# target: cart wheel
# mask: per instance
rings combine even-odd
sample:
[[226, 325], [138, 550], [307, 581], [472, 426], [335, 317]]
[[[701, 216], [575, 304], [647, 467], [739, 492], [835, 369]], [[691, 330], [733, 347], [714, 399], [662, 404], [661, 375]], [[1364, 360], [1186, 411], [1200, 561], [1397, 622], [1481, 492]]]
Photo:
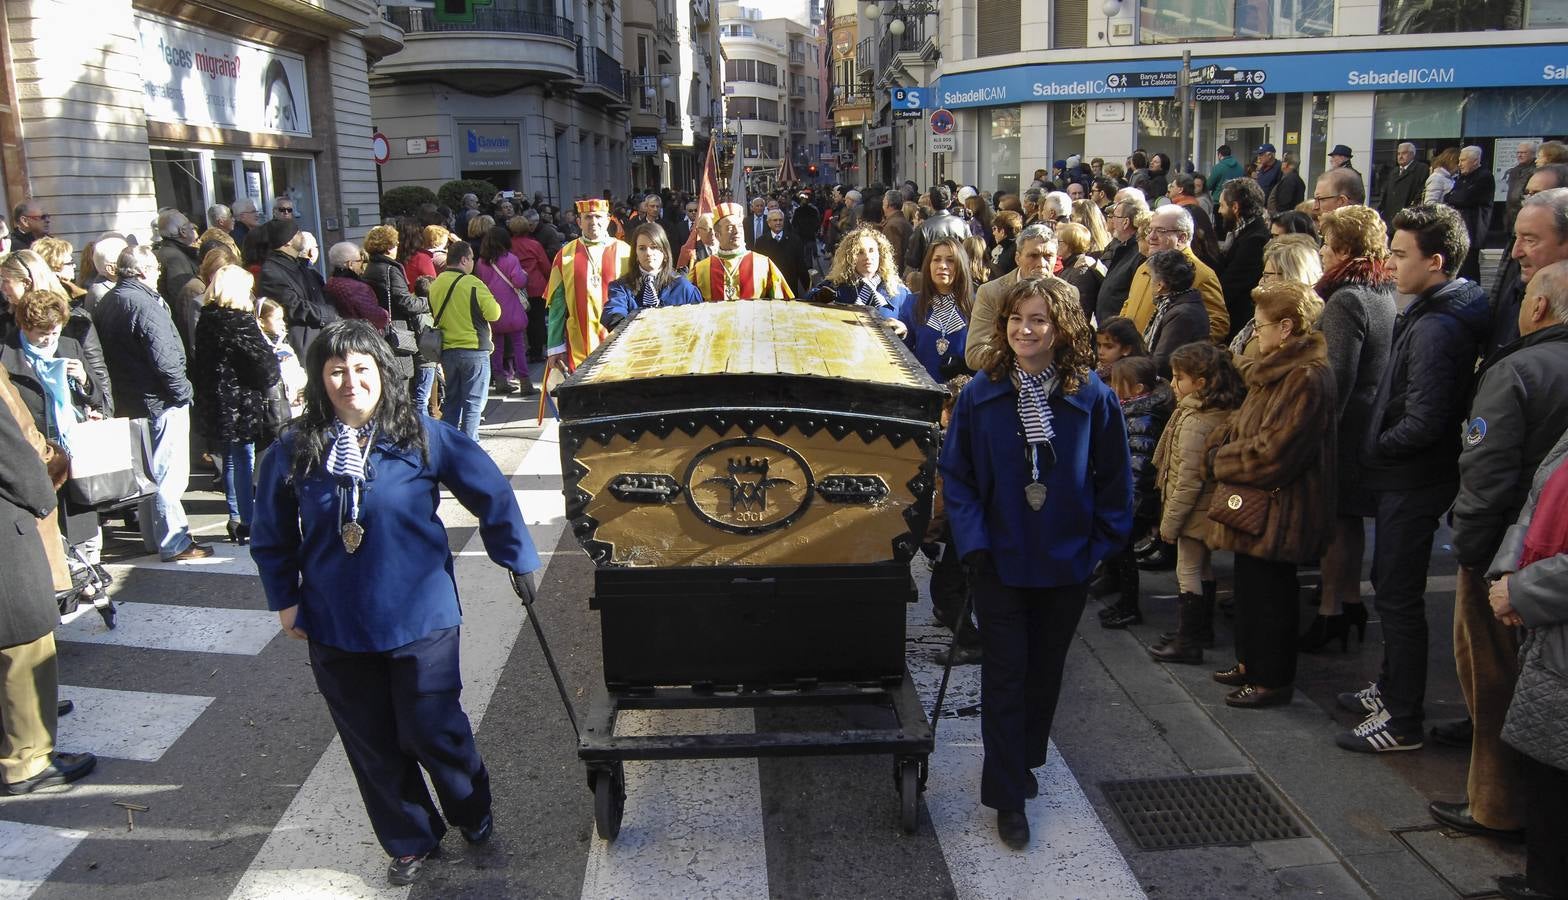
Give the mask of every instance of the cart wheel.
[[618, 835], [622, 821], [625, 797], [624, 769], [618, 761], [612, 769], [600, 770], [590, 773], [593, 781], [595, 822], [598, 835], [607, 841], [613, 841]]
[[918, 830], [918, 808], [920, 789], [920, 761], [913, 759], [899, 759], [895, 765], [895, 772], [897, 789], [900, 799], [900, 824], [905, 834], [914, 835]]
[[112, 630], [116, 628], [116, 610], [112, 600], [98, 610], [107, 628]]

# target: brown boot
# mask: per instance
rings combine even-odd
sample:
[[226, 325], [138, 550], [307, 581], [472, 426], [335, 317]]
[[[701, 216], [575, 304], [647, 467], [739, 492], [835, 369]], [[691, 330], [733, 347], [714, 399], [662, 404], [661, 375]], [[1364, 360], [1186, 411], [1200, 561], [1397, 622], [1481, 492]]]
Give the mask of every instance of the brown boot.
[[1179, 597], [1179, 621], [1176, 637], [1162, 647], [1148, 649], [1150, 656], [1159, 662], [1189, 664], [1201, 664], [1203, 660], [1202, 649], [1199, 639], [1206, 618], [1211, 629], [1212, 609], [1204, 609], [1205, 601], [1203, 595], [1183, 592]]

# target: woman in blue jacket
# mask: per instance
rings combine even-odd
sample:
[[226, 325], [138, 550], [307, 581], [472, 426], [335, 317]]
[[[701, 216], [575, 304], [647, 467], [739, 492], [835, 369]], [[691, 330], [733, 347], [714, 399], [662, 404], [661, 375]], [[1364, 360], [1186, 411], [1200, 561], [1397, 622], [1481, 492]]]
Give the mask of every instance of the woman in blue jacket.
[[934, 239], [927, 249], [922, 268], [921, 289], [918, 294], [908, 294], [897, 313], [907, 330], [904, 341], [933, 379], [943, 383], [954, 376], [971, 372], [965, 362], [966, 337], [972, 309], [975, 286], [970, 273], [970, 261], [961, 242], [952, 237]]
[[460, 612], [447, 533], [436, 513], [443, 485], [477, 518], [488, 556], [507, 570], [525, 604], [533, 599], [532, 573], [540, 564], [509, 483], [486, 452], [461, 431], [415, 412], [385, 339], [364, 320], [343, 320], [325, 327], [307, 351], [306, 408], [300, 420], [280, 437], [261, 468], [251, 545], [270, 609], [276, 610], [285, 633], [309, 642], [309, 657], [318, 687], [331, 712], [380, 843], [393, 860], [387, 877], [396, 885], [413, 883], [425, 858], [436, 850], [447, 826], [426, 789], [421, 767], [435, 787], [442, 811], [471, 844], [486, 841], [492, 833], [490, 781], [460, 702], [459, 641]]
[[910, 296], [910, 291], [898, 275], [898, 266], [889, 240], [875, 226], [861, 225], [844, 236], [835, 252], [827, 280], [834, 290], [833, 302], [870, 307], [885, 318], [896, 318], [899, 310]]
[[613, 283], [601, 319], [606, 328], [613, 329], [634, 311], [646, 308], [703, 303], [698, 287], [673, 269], [675, 259], [665, 229], [656, 223], [644, 223], [633, 230], [628, 240], [635, 252], [637, 267]]
[[998, 834], [1007, 845], [1019, 850], [1030, 840], [1024, 801], [1039, 791], [1032, 770], [1044, 765], [1065, 657], [1086, 600], [1087, 582], [1095, 565], [1121, 548], [1132, 526], [1132, 485], [1125, 422], [1115, 393], [1094, 374], [1094, 335], [1070, 286], [1057, 278], [1022, 279], [1003, 296], [996, 326], [1007, 338], [958, 397], [940, 459], [945, 504], [960, 556], [969, 569], [982, 646], [982, 734], [984, 750], [981, 803], [998, 810]]

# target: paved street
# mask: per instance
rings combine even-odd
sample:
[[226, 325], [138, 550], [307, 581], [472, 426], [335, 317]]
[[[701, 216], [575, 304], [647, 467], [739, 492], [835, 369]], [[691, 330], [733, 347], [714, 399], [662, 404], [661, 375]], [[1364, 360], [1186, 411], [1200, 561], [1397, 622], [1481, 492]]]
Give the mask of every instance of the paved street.
[[[1170, 576], [1159, 572], [1145, 593], [1150, 622], [1129, 632], [1105, 632], [1086, 614], [1070, 659], [1053, 754], [1030, 812], [1035, 838], [1027, 853], [1008, 852], [995, 837], [993, 815], [979, 806], [978, 668], [955, 670], [915, 836], [901, 834], [889, 757], [631, 763], [623, 831], [612, 845], [593, 834], [592, 805], [568, 722], [523, 612], [459, 506], [444, 503], [464, 606], [464, 695], [496, 792], [497, 837], [479, 852], [453, 834], [413, 891], [384, 887], [385, 858], [374, 842], [341, 749], [308, 669], [304, 644], [283, 637], [264, 605], [249, 555], [221, 542], [214, 559], [171, 566], [145, 556], [123, 528], [111, 534], [120, 627], [110, 632], [91, 614], [60, 631], [62, 694], [78, 705], [61, 723], [61, 746], [100, 754], [98, 772], [67, 792], [0, 799], [0, 898], [371, 898], [413, 897], [754, 898], [860, 897], [1069, 898], [1410, 897], [1484, 896], [1493, 875], [1523, 867], [1518, 848], [1442, 833], [1425, 814], [1425, 800], [1462, 792], [1465, 753], [1436, 746], [1391, 758], [1350, 755], [1332, 747], [1332, 735], [1356, 720], [1334, 709], [1333, 692], [1359, 687], [1376, 674], [1380, 635], [1375, 615], [1366, 646], [1302, 660], [1301, 691], [1287, 709], [1229, 710], [1208, 673], [1229, 663], [1224, 646], [1208, 655], [1215, 666], [1162, 668], [1149, 662], [1141, 648], [1175, 620]], [[509, 474], [546, 565], [538, 611], [577, 705], [600, 677], [596, 615], [588, 609], [592, 567], [563, 525], [555, 429], [534, 427], [532, 403], [494, 400], [482, 441]], [[1101, 783], [1133, 778], [1257, 772], [1306, 836], [1246, 845], [1141, 851], [1107, 800]], [[850, 727], [876, 710], [624, 713], [620, 733]], [[1462, 716], [1448, 636], [1452, 557], [1440, 549], [1428, 583], [1433, 627], [1431, 717]], [[908, 610], [908, 659], [929, 709], [941, 672], [929, 656], [945, 643], [924, 600]], [[207, 535], [222, 531], [222, 495], [199, 475], [188, 506]], [[146, 807], [131, 821], [116, 800]]]

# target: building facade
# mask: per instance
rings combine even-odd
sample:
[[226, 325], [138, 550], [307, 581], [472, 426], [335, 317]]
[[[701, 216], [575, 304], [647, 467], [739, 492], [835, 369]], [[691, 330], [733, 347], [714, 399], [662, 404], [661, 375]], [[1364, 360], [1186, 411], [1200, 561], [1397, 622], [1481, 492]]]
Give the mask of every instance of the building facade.
[[758, 188], [769, 189], [786, 173], [786, 160], [798, 180], [805, 180], [820, 153], [824, 88], [820, 68], [822, 37], [819, 25], [781, 17], [764, 17], [764, 11], [729, 0], [721, 4], [721, 41], [726, 61], [725, 110], [733, 134], [738, 133], [738, 151], [745, 155], [745, 164]]
[[434, 187], [456, 178], [476, 178], [556, 204], [584, 196], [623, 195], [630, 189], [628, 112], [631, 107], [624, 67], [622, 4], [616, 0], [497, 0], [475, 9], [472, 22], [443, 22], [429, 7], [386, 7], [387, 18], [402, 31], [403, 49], [379, 61], [370, 72], [370, 101], [376, 128], [388, 137], [391, 155], [381, 172], [383, 190], [402, 185]]
[[631, 178], [634, 188], [673, 188], [685, 191], [694, 190], [710, 137], [723, 116], [720, 89], [723, 77], [717, 17], [711, 0], [626, 0], [624, 45], [631, 103]]
[[[1444, 147], [1479, 144], [1498, 171], [1514, 165], [1513, 148], [1521, 138], [1555, 137], [1568, 130], [1568, 63], [1559, 47], [1568, 35], [1568, 2], [1512, 0], [1481, 4], [1442, 0], [1068, 0], [939, 0], [938, 13], [940, 60], [922, 77], [894, 54], [863, 54], [861, 70], [871, 67], [871, 112], [864, 114], [870, 128], [893, 124], [883, 111], [896, 88], [924, 88], [917, 138], [929, 138], [929, 114], [939, 107], [953, 112], [957, 145], [951, 153], [921, 152], [914, 141], [895, 160], [896, 176], [926, 182], [942, 176], [992, 189], [1013, 189], [1070, 154], [1121, 163], [1133, 148], [1176, 155], [1180, 125], [1170, 74], [1181, 68], [1182, 50], [1191, 51], [1193, 67], [1218, 66], [1227, 99], [1194, 102], [1190, 117], [1192, 160], [1206, 171], [1222, 143], [1247, 162], [1264, 142], [1298, 158], [1308, 180], [1326, 168], [1328, 151], [1339, 143], [1352, 149], [1354, 167], [1375, 181], [1377, 170], [1392, 164], [1397, 143], [1412, 141], [1426, 160]], [[844, 3], [864, 34], [870, 3]], [[895, 5], [878, 3], [885, 16]]]
[[366, 72], [370, 62], [401, 47], [401, 35], [382, 20], [375, 4], [364, 0], [250, 0], [243, 5], [165, 0], [100, 0], [87, 6], [62, 0], [6, 0], [0, 20], [0, 59], [6, 78], [0, 90], [0, 181], [6, 210], [31, 198], [51, 215], [51, 232], [80, 246], [109, 230], [151, 239], [157, 209], [173, 206], [201, 224], [208, 206], [248, 196], [265, 212], [279, 195], [292, 199], [302, 225], [324, 244], [358, 238], [380, 218]]

